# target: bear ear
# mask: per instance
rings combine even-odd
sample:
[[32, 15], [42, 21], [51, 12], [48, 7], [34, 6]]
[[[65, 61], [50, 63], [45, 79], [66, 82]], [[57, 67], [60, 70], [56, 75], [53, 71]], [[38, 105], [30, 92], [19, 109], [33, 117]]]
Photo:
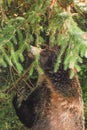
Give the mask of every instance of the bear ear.
[[[50, 54], [48, 55], [52, 54], [52, 52], [56, 54], [57, 55], [59, 53], [60, 47], [56, 45], [52, 47], [47, 48], [49, 47], [42, 49], [34, 46], [30, 46], [30, 51], [34, 56], [38, 54], [42, 55], [46, 56], [44, 55]], [[45, 54], [45, 52], [46, 52], [46, 53]]]
[[43, 49], [33, 46], [29, 46], [31, 47], [30, 53], [31, 52], [33, 56], [38, 55], [39, 53], [40, 57], [40, 64], [43, 69], [50, 67], [53, 67], [56, 61], [56, 59], [59, 53], [60, 48], [58, 48], [60, 47], [56, 45], [52, 47], [47, 48], [49, 47], [47, 47]]
[[33, 46], [30, 46], [30, 51], [34, 56], [38, 54], [41, 54], [39, 53], [45, 49], [43, 49]]

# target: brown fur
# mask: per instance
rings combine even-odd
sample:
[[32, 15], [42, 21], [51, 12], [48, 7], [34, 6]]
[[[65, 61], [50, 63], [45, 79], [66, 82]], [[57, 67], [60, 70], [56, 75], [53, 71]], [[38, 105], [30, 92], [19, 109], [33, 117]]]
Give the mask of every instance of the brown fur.
[[[41, 51], [40, 62], [41, 66], [43, 69], [45, 73], [46, 74], [39, 75], [39, 76], [36, 88], [35, 89], [29, 96], [25, 102], [27, 109], [23, 110], [24, 105], [22, 104], [20, 108], [17, 107], [17, 99], [14, 101], [13, 102], [17, 114], [22, 122], [29, 128], [31, 128], [28, 130], [84, 130], [84, 115], [83, 108], [82, 93], [78, 78], [77, 74], [74, 75], [73, 79], [70, 79], [69, 76], [70, 70], [65, 71], [63, 68], [63, 64], [62, 63], [58, 71], [59, 72], [54, 73], [53, 68], [56, 61], [57, 55], [58, 50], [54, 51], [54, 48], [53, 51], [45, 50], [42, 53]], [[22, 113], [22, 117], [21, 116]], [[26, 121], [27, 119], [27, 123]]]
[[[42, 117], [38, 120], [37, 120], [35, 125], [30, 129], [33, 130], [39, 130], [37, 129], [44, 130], [49, 130], [47, 129], [52, 130], [84, 130], [84, 124], [83, 107], [83, 103], [81, 93], [80, 85], [79, 85], [77, 76], [76, 76], [71, 80], [71, 84], [73, 88], [74, 86], [76, 90], [75, 91], [75, 95], [73, 96], [72, 94], [67, 97], [68, 96], [61, 95], [63, 94], [59, 92], [61, 91], [55, 91], [55, 88], [50, 80], [47, 76], [43, 75], [40, 78], [40, 83], [39, 81], [38, 85], [40, 84], [41, 86], [42, 82], [47, 82], [47, 87], [49, 88], [50, 92], [50, 100], [48, 106], [48, 110], [46, 106], [45, 107], [45, 101], [42, 102], [44, 105], [44, 107], [42, 109], [41, 113]], [[37, 111], [39, 111], [39, 106], [37, 109]], [[41, 106], [40, 107], [42, 107], [43, 105]], [[42, 77], [42, 81], [41, 79]], [[75, 80], [75, 84], [74, 82]], [[43, 112], [43, 116], [42, 114]]]

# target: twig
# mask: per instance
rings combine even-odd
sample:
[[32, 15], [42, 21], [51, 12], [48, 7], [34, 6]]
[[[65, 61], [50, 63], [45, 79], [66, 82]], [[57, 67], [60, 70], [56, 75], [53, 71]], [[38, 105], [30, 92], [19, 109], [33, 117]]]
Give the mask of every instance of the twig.
[[52, 0], [50, 7], [51, 10], [55, 4], [56, 4], [57, 0]]
[[6, 93], [10, 93], [13, 89], [16, 89], [18, 83], [25, 78], [25, 77], [30, 70], [31, 67], [33, 63], [32, 63], [23, 74], [21, 77], [16, 80], [16, 82], [11, 85], [10, 88], [6, 89], [5, 91]]

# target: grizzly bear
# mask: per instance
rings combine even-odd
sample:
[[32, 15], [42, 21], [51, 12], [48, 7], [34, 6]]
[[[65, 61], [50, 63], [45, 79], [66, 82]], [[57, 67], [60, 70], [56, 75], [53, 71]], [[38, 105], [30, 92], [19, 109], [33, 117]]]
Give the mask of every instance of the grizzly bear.
[[54, 72], [54, 66], [56, 62], [59, 51], [58, 47], [55, 48], [47, 49], [43, 49], [40, 54], [40, 65], [43, 70], [44, 70], [44, 74], [40, 74], [38, 77], [38, 79], [37, 84], [35, 88], [29, 95], [27, 99], [22, 101], [20, 106], [19, 104], [18, 106], [18, 100], [17, 96], [14, 97], [13, 102], [14, 107], [19, 118], [22, 123], [31, 130], [84, 130], [84, 115], [83, 106], [82, 93], [80, 85], [76, 71], [72, 79], [70, 79], [70, 70], [64, 70], [63, 60], [62, 63], [60, 65], [59, 70], [56, 72]]

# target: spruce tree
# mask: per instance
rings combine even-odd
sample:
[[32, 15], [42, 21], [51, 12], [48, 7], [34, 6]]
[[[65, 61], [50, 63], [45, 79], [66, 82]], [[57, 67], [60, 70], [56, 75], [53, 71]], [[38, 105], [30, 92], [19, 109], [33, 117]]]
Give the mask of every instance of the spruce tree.
[[[0, 25], [0, 66], [7, 67], [7, 66], [14, 67], [20, 75], [24, 73], [26, 71], [23, 67], [23, 63], [25, 59], [24, 54], [25, 51], [30, 51], [31, 49], [31, 45], [36, 47], [39, 48], [43, 48], [43, 46], [48, 46], [50, 47], [56, 45], [60, 46], [60, 53], [58, 56], [54, 69], [55, 73], [57, 71], [60, 65], [62, 56], [66, 49], [66, 55], [64, 61], [64, 68], [66, 71], [69, 67], [71, 69], [76, 68], [77, 71], [81, 71], [79, 70], [81, 69], [79, 64], [83, 62], [81, 57], [87, 57], [87, 35], [77, 24], [73, 18], [74, 12], [78, 13], [80, 12], [73, 0], [44, 0], [15, 0], [3, 0], [1, 1], [1, 5], [0, 7], [1, 11], [0, 18], [1, 16]], [[37, 66], [36, 62], [38, 61], [38, 57], [36, 54], [36, 58], [31, 66], [30, 75], [34, 74], [33, 73], [33, 69]], [[71, 77], [72, 79], [73, 74], [72, 72]], [[37, 70], [41, 71], [40, 69]]]

